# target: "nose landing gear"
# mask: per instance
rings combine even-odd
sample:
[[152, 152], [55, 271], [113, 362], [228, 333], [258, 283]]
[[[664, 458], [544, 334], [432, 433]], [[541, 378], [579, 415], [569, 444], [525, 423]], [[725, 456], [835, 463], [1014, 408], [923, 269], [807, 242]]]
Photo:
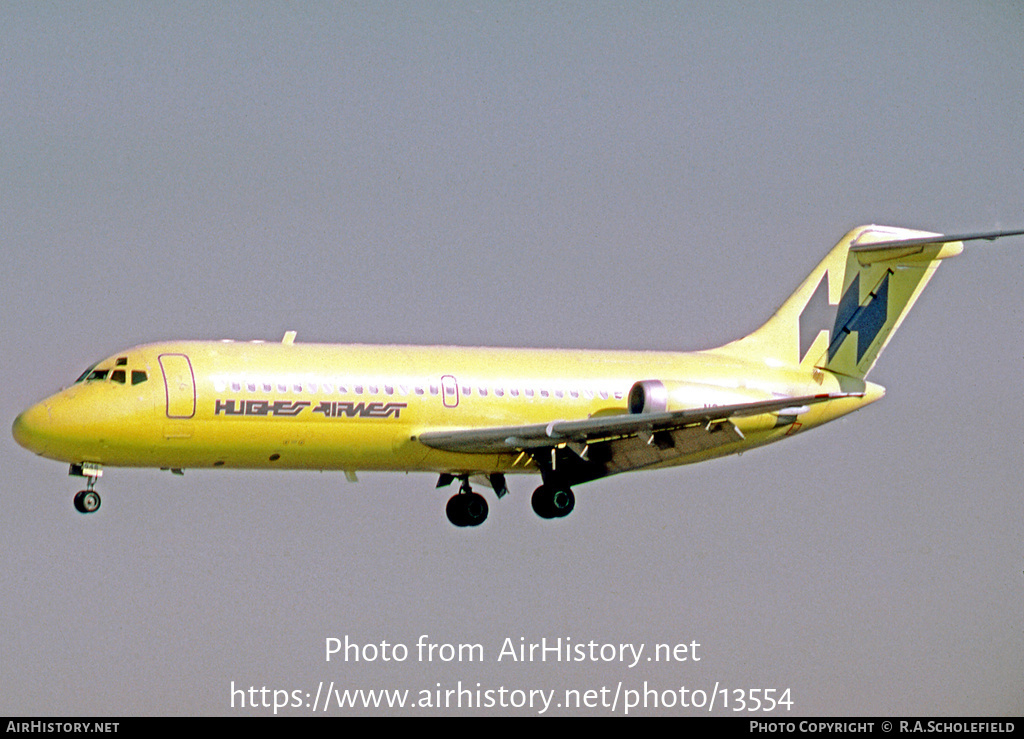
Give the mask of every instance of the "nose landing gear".
[[94, 489], [97, 480], [102, 474], [102, 469], [100, 465], [87, 463], [81, 464], [71, 464], [68, 475], [87, 477], [87, 488], [78, 492], [73, 499], [74, 506], [77, 511], [84, 514], [93, 513], [101, 507], [101, 497]]
[[78, 492], [74, 497], [74, 506], [77, 511], [84, 514], [94, 512], [100, 508], [101, 502], [101, 496], [93, 490], [87, 489]]

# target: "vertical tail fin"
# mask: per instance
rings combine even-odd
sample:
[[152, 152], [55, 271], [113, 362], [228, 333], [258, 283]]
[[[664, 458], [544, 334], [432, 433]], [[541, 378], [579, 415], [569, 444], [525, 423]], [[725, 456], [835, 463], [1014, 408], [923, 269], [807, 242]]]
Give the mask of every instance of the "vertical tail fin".
[[[750, 358], [759, 357], [772, 364], [798, 367], [809, 372], [818, 369], [861, 380], [868, 374], [943, 259], [961, 253], [964, 244], [956, 238], [907, 229], [877, 226], [863, 226], [848, 232], [766, 324], [748, 336], [723, 347], [721, 351]], [[982, 235], [962, 238], [988, 238]]]

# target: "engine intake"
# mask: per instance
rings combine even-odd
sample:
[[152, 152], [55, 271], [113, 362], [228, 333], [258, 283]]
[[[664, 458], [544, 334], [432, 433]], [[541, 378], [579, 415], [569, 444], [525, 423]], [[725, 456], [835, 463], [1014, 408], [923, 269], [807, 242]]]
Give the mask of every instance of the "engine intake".
[[665, 412], [668, 408], [669, 394], [664, 382], [657, 380], [637, 381], [631, 388], [628, 395], [628, 411], [633, 414]]

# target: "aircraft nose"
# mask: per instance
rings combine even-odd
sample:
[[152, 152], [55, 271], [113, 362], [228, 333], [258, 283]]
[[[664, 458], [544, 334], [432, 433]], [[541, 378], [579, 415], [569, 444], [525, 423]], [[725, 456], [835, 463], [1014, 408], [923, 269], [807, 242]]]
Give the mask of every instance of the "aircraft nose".
[[48, 438], [47, 430], [52, 426], [52, 421], [49, 408], [45, 401], [34, 405], [17, 416], [12, 427], [12, 431], [14, 438], [19, 445], [37, 454], [45, 454]]

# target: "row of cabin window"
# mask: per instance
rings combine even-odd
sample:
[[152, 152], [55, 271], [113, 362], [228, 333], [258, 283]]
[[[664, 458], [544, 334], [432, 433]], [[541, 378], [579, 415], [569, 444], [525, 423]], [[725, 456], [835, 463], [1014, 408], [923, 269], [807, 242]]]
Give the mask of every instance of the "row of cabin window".
[[[493, 388], [477, 387], [477, 394], [485, 398], [492, 393], [497, 397], [517, 397], [565, 398], [578, 399], [582, 396], [589, 401], [595, 398], [620, 400], [625, 396], [622, 391], [545, 389]], [[290, 384], [276, 383], [277, 393], [288, 393], [290, 387], [292, 392], [301, 393], [305, 390], [310, 393], [333, 393], [335, 389], [334, 383], [321, 383], [311, 382]], [[275, 383], [263, 383], [234, 381], [229, 384], [233, 392], [241, 392], [243, 387], [250, 392], [274, 392]], [[378, 395], [382, 386], [370, 384], [343, 385], [339, 384], [336, 391], [340, 394], [349, 394], [349, 386], [353, 394], [360, 395], [365, 394]], [[405, 396], [409, 394], [409, 387], [404, 385], [383, 385], [384, 394]], [[414, 386], [411, 391], [418, 396], [423, 396], [429, 391], [424, 386]], [[473, 386], [463, 385], [459, 389], [462, 396], [472, 396]], [[437, 384], [430, 384], [429, 395], [436, 396], [441, 392]], [[218, 382], [215, 388], [220, 393], [224, 388]]]

